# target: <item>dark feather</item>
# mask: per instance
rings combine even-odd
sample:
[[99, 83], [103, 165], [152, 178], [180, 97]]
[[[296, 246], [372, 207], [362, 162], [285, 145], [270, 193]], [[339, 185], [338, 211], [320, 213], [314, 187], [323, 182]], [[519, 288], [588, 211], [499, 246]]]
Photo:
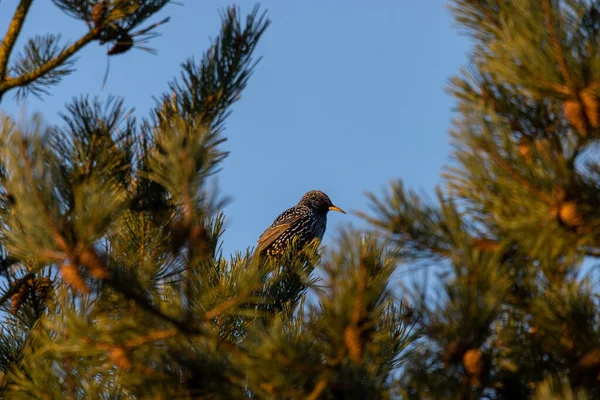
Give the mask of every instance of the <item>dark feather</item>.
[[326, 194], [321, 191], [315, 190], [306, 193], [295, 207], [290, 208], [276, 218], [272, 225], [260, 236], [257, 246], [257, 253], [272, 256], [278, 256], [283, 254], [293, 243], [300, 248], [302, 248], [314, 240], [321, 241], [325, 232], [327, 221], [327, 214], [329, 210], [344, 212], [334, 205]]
[[282, 235], [285, 231], [291, 227], [300, 219], [301, 215], [295, 212], [295, 207], [287, 210], [277, 217], [271, 226], [265, 230], [258, 240], [257, 252], [261, 253], [265, 250]]

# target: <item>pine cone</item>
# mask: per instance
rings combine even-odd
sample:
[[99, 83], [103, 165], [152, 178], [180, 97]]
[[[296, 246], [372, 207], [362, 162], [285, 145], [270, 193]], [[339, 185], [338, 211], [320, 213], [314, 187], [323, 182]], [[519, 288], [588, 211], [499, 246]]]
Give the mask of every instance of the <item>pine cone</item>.
[[21, 306], [23, 302], [23, 298], [22, 293], [18, 292], [14, 294], [13, 294], [11, 298], [11, 312], [14, 316], [17, 313]]
[[103, 24], [106, 17], [107, 5], [106, 0], [101, 0], [93, 6], [91, 14], [91, 18], [95, 28], [99, 29]]
[[16, 293], [12, 295], [11, 300], [11, 313], [15, 315], [28, 298], [29, 294], [29, 287], [27, 284], [23, 284]]
[[478, 349], [470, 349], [465, 352], [462, 358], [463, 364], [467, 372], [471, 375], [477, 376], [481, 374], [483, 367], [483, 361], [482, 352]]
[[579, 93], [584, 110], [588, 120], [590, 124], [593, 128], [598, 128], [600, 125], [600, 100], [594, 91], [586, 88]]
[[78, 270], [76, 266], [72, 264], [68, 264], [64, 263], [60, 268], [61, 274], [63, 278], [67, 284], [83, 293], [89, 293], [90, 290], [85, 283]]
[[37, 278], [31, 278], [26, 283], [21, 285], [17, 293], [14, 294], [11, 298], [11, 310], [12, 314], [16, 314], [21, 307], [29, 298], [34, 290], [37, 283]]
[[529, 140], [525, 138], [521, 138], [518, 147], [519, 154], [525, 159], [528, 160], [531, 158], [531, 149], [530, 142]]
[[37, 284], [35, 290], [37, 295], [40, 299], [45, 300], [48, 296], [53, 283], [51, 279], [48, 277], [43, 277]]
[[109, 356], [112, 363], [119, 368], [124, 370], [128, 370], [132, 368], [132, 364], [127, 354], [124, 349], [120, 347], [116, 347], [110, 351]]
[[563, 102], [563, 107], [565, 115], [569, 122], [578, 132], [584, 136], [587, 134], [587, 127], [583, 108], [581, 103], [577, 100], [570, 99]]
[[576, 202], [572, 201], [567, 201], [560, 206], [559, 213], [559, 217], [562, 222], [568, 226], [573, 227], [578, 225], [582, 222], [582, 218], [578, 210]]
[[585, 369], [588, 369], [600, 366], [600, 349], [596, 348], [586, 353], [577, 363], [577, 367]]
[[481, 387], [483, 383], [484, 378], [489, 372], [486, 365], [482, 352], [477, 348], [473, 348], [466, 351], [462, 359], [463, 365], [469, 376], [471, 385], [474, 387]]
[[529, 334], [534, 335], [538, 332], [538, 328], [535, 326], [531, 326], [528, 331]]

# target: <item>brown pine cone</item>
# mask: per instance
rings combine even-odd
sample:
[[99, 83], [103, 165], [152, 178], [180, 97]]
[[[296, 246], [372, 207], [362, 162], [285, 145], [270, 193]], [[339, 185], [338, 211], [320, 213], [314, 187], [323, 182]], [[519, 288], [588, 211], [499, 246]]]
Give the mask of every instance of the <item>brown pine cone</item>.
[[21, 307], [28, 299], [30, 295], [32, 288], [36, 283], [37, 280], [34, 278], [29, 280], [24, 284], [21, 285], [19, 289], [16, 293], [12, 295], [11, 300], [11, 312], [13, 315], [16, 314]]
[[104, 22], [106, 15], [107, 7], [106, 0], [101, 0], [95, 4], [92, 9], [91, 16], [92, 21], [94, 25], [94, 28], [100, 28]]
[[583, 108], [590, 124], [594, 128], [598, 128], [600, 125], [600, 100], [594, 91], [589, 89], [584, 89], [579, 93], [583, 107]]
[[42, 300], [46, 299], [49, 293], [52, 286], [52, 280], [48, 277], [43, 277], [37, 284], [35, 289], [37, 296], [39, 296]]
[[80, 273], [78, 269], [75, 265], [65, 263], [60, 267], [60, 271], [63, 278], [66, 283], [70, 286], [79, 291], [83, 293], [89, 293], [90, 291]]
[[582, 105], [578, 100], [569, 99], [563, 103], [563, 107], [565, 115], [569, 122], [580, 134], [584, 136], [587, 134], [586, 123], [584, 112]]

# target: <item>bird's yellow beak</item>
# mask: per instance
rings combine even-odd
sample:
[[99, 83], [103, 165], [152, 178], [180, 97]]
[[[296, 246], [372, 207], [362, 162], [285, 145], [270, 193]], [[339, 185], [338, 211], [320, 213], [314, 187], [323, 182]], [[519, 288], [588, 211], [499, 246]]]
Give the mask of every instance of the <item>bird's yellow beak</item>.
[[335, 211], [346, 214], [347, 213], [340, 208], [334, 205], [330, 205], [332, 206], [329, 206], [329, 210], [334, 211]]

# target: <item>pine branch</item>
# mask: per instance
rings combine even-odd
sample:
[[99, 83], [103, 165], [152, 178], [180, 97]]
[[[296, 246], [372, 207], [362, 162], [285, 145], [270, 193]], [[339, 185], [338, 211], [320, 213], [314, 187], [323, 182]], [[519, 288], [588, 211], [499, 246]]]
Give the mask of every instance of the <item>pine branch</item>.
[[[573, 94], [573, 89], [569, 85], [565, 85], [552, 82], [545, 79], [541, 76], [536, 76], [536, 80], [535, 82], [539, 87], [547, 89], [563, 95], [565, 96], [569, 96]], [[528, 72], [532, 75], [536, 75], [525, 63], [521, 63], [521, 69]]]
[[328, 383], [326, 379], [323, 379], [318, 381], [313, 390], [306, 398], [306, 400], [315, 400], [319, 399], [319, 398], [323, 392], [327, 387]]
[[[44, 218], [46, 222], [51, 229], [54, 241], [55, 241], [58, 248], [65, 252], [65, 255], [70, 255], [70, 250], [65, 239], [59, 229], [55, 221], [48, 211], [48, 210], [34, 177], [32, 161], [27, 154], [26, 142], [22, 139], [20, 139], [19, 145], [23, 159], [23, 166], [27, 182], [32, 189], [34, 198], [42, 209], [42, 218]], [[52, 251], [49, 249], [42, 249], [45, 251]]]
[[2, 83], [6, 78], [7, 67], [11, 52], [20, 33], [25, 19], [33, 0], [21, 0], [10, 23], [8, 30], [0, 47], [0, 101], [1, 99], [3, 90], [1, 88]]
[[220, 316], [224, 313], [233, 308], [239, 305], [258, 288], [258, 284], [236, 297], [231, 298], [223, 302], [216, 306], [211, 310], [206, 312], [203, 318], [208, 321]]
[[558, 65], [562, 75], [570, 89], [574, 92], [574, 82], [572, 78], [564, 56], [564, 52], [559, 38], [556, 31], [553, 19], [553, 15], [550, 2], [552, 0], [543, 0], [542, 8], [543, 8], [545, 19], [545, 24], [552, 41]]
[[190, 120], [199, 119], [202, 124], [218, 132], [229, 115], [231, 106], [240, 99], [241, 93], [245, 87], [258, 61], [253, 61], [252, 55], [261, 37], [270, 24], [270, 20], [265, 17], [266, 13], [259, 15], [257, 5], [246, 18], [246, 25], [242, 26], [238, 8], [230, 6], [222, 17], [222, 23], [220, 35], [214, 40], [210, 48], [204, 55], [200, 63], [196, 64], [193, 59], [187, 60], [182, 66], [181, 80], [175, 80], [170, 83], [171, 93], [161, 95], [161, 104], [156, 108], [153, 116], [156, 121], [161, 121], [165, 115], [176, 112]]
[[95, 3], [99, 3], [107, 0], [101, 0], [92, 2], [88, 0], [52, 0], [55, 6], [56, 6], [68, 15], [74, 18], [89, 22], [91, 19], [92, 8]]
[[456, 17], [457, 20], [467, 27], [471, 29], [474, 37], [485, 42], [491, 40], [496, 37], [497, 31], [501, 26], [498, 9], [499, 7], [496, 1], [490, 0], [486, 1], [458, 0], [453, 4], [448, 7]]
[[[196, 252], [202, 253], [206, 247], [205, 234], [205, 227], [199, 225], [196, 218], [196, 207], [194, 207], [192, 199], [191, 186], [189, 182], [185, 182], [185, 186], [182, 188], [183, 198], [183, 213], [184, 223], [189, 229], [189, 239], [190, 245], [188, 249], [188, 263], [190, 264], [196, 262]], [[193, 287], [193, 272], [191, 268], [187, 268], [185, 272], [186, 287], [184, 292], [188, 303], [192, 297]], [[183, 162], [188, 161], [184, 159]], [[202, 257], [203, 253], [199, 255]]]
[[110, 287], [122, 295], [127, 299], [133, 301], [144, 310], [158, 318], [169, 323], [179, 330], [182, 333], [196, 335], [206, 334], [206, 330], [197, 327], [191, 326], [186, 321], [182, 321], [165, 314], [148, 301], [145, 297], [139, 294], [125, 283], [110, 277], [104, 281]]
[[376, 215], [372, 216], [364, 212], [357, 212], [358, 216], [373, 226], [381, 229], [392, 236], [398, 245], [402, 246], [403, 255], [417, 259], [421, 258], [444, 259], [452, 256], [451, 249], [447, 233], [448, 229], [443, 214], [439, 208], [425, 203], [423, 199], [414, 192], [405, 190], [403, 182], [399, 180], [391, 185], [391, 193], [386, 194], [384, 199], [380, 200], [373, 194], [369, 192], [370, 207]]
[[525, 178], [512, 166], [494, 149], [489, 148], [490, 155], [503, 170], [513, 179], [517, 181], [532, 194], [532, 195], [541, 200], [549, 205], [553, 204], [555, 201], [555, 199], [539, 190], [530, 182]]
[[[158, 318], [171, 324], [181, 332], [185, 334], [206, 334], [205, 330], [197, 327], [189, 326], [187, 321], [182, 321], [165, 314], [157, 308], [145, 297], [139, 293], [127, 282], [119, 278], [113, 273], [108, 273], [103, 277], [103, 281], [106, 285], [122, 295], [127, 299], [133, 301], [144, 310]], [[90, 270], [109, 271], [105, 262], [95, 254], [93, 249], [88, 251], [93, 255], [83, 258], [78, 258], [82, 265]]]
[[[45, 64], [58, 56], [64, 49], [59, 46], [61, 35], [48, 34], [44, 36], [37, 35], [28, 41], [22, 54], [17, 55], [15, 60], [10, 67], [9, 76], [23, 76], [34, 72]], [[60, 66], [42, 75], [37, 79], [28, 84], [20, 86], [16, 99], [24, 98], [26, 93], [29, 92], [40, 98], [40, 93], [49, 94], [49, 91], [45, 87], [58, 84], [63, 76], [65, 76], [75, 71], [72, 67], [75, 62], [75, 57], [67, 60]]]
[[137, 337], [133, 339], [128, 340], [125, 344], [125, 348], [134, 348], [139, 347], [146, 344], [161, 340], [164, 340], [176, 336], [179, 332], [175, 329], [163, 329], [154, 331], [145, 336], [141, 337]]
[[9, 90], [13, 88], [30, 84], [42, 76], [53, 70], [61, 65], [71, 57], [71, 56], [96, 38], [98, 34], [98, 30], [91, 30], [70, 46], [65, 49], [58, 55], [54, 58], [48, 61], [35, 70], [29, 73], [16, 77], [6, 79], [2, 82], [0, 82], [0, 101], [2, 95]]
[[7, 300], [11, 298], [11, 296], [18, 292], [20, 288], [24, 285], [26, 285], [29, 280], [35, 277], [36, 272], [32, 272], [27, 274], [13, 283], [13, 284], [9, 286], [8, 290], [0, 298], [0, 306], [2, 306]]

